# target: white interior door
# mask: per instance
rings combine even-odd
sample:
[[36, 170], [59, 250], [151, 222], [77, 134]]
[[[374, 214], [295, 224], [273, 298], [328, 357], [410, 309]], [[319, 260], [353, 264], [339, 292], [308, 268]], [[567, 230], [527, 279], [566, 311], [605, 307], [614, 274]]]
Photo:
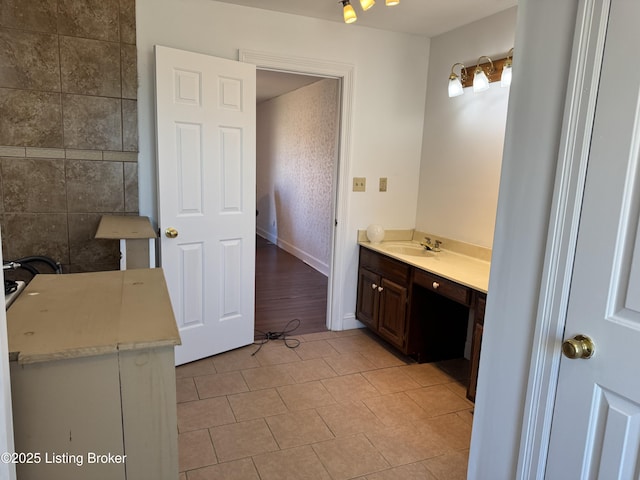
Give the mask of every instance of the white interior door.
[[595, 344], [595, 355], [589, 359], [562, 358], [552, 426], [546, 474], [547, 479], [640, 479], [640, 384], [637, 359], [640, 346], [640, 234], [638, 230], [640, 211], [640, 182], [638, 166], [640, 151], [640, 62], [635, 61], [640, 38], [637, 20], [640, 16], [640, 1], [612, 0], [611, 4], [587, 174], [565, 330], [565, 340], [580, 334], [588, 335]]
[[175, 349], [176, 365], [189, 362], [252, 343], [254, 334], [255, 201], [255, 66], [237, 62], [156, 45], [156, 100], [159, 216], [161, 260], [183, 344]]

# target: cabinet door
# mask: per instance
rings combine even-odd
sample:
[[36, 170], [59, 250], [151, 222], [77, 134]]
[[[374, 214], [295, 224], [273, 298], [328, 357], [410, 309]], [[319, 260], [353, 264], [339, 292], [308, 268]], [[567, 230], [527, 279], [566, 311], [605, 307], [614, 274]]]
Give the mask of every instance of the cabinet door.
[[477, 386], [477, 378], [480, 355], [481, 344], [483, 332], [483, 324], [476, 323], [474, 327], [473, 338], [473, 343], [471, 355], [471, 365], [470, 378], [467, 393], [467, 398], [475, 403], [476, 388]]
[[473, 331], [471, 355], [470, 378], [467, 393], [467, 398], [470, 400], [475, 402], [476, 389], [477, 385], [478, 371], [481, 349], [486, 301], [486, 295], [478, 293], [476, 296], [474, 318], [474, 327]]
[[381, 282], [379, 313], [379, 334], [400, 349], [404, 348], [406, 322], [407, 300], [407, 288], [382, 277]]
[[363, 323], [375, 331], [378, 331], [378, 288], [380, 285], [380, 276], [364, 268], [360, 268], [359, 273], [357, 299], [356, 318]]

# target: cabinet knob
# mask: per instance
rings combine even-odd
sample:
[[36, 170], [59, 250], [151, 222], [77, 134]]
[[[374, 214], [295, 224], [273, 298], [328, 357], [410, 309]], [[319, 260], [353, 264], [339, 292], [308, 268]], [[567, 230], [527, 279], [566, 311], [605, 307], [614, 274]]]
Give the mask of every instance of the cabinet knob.
[[374, 283], [371, 285], [371, 288], [375, 290], [377, 287], [378, 289], [378, 285]]
[[438, 289], [440, 286], [440, 284], [439, 283], [434, 281], [432, 285], [432, 286], [434, 289]]
[[378, 286], [378, 292], [382, 292], [384, 289], [384, 288], [380, 286], [379, 288]]

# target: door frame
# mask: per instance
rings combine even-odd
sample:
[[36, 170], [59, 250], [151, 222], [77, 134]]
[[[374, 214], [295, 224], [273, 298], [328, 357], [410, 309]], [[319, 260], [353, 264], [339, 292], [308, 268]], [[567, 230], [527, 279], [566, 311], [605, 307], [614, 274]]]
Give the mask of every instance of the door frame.
[[345, 272], [344, 251], [348, 240], [346, 231], [349, 196], [349, 182], [347, 181], [351, 163], [351, 134], [353, 109], [354, 75], [355, 67], [349, 64], [309, 58], [281, 55], [253, 50], [239, 49], [239, 61], [253, 64], [260, 69], [319, 76], [341, 80], [340, 93], [340, 110], [338, 142], [337, 175], [334, 182], [336, 186], [334, 211], [335, 221], [332, 233], [332, 245], [329, 264], [327, 307], [327, 316], [326, 325], [329, 330], [343, 330], [344, 320], [340, 314], [343, 310], [342, 305], [342, 294]]
[[564, 332], [585, 182], [605, 40], [610, 0], [580, 0], [578, 6], [559, 153], [555, 179], [538, 305], [524, 409], [516, 479], [544, 479], [561, 357], [561, 342]]
[[[0, 380], [0, 453], [9, 452], [14, 452], [14, 439], [11, 388], [8, 340], [8, 333], [6, 317], [6, 309], [0, 309], [0, 373], [2, 374]], [[0, 478], [5, 478], [8, 480], [16, 480], [16, 472], [15, 463], [6, 461], [0, 462]], [[0, 230], [0, 263], [2, 263], [2, 233]], [[4, 272], [1, 272], [0, 277], [4, 280]]]

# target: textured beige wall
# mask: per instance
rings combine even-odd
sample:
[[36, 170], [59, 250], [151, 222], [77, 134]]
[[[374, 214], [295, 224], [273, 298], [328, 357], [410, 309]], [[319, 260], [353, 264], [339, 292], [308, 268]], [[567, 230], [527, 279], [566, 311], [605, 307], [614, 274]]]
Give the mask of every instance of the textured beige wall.
[[333, 191], [333, 179], [337, 155], [339, 87], [337, 79], [324, 79], [308, 86], [259, 104], [257, 110], [257, 204], [260, 211], [257, 222], [258, 232], [324, 273], [328, 273], [331, 246]]
[[137, 85], [135, 21], [135, 0], [1, 0], [0, 9], [0, 212], [4, 259], [11, 259], [29, 255], [47, 255], [62, 263], [68, 271], [118, 269], [118, 241], [96, 241], [93, 236], [101, 215], [138, 212], [137, 133]]

